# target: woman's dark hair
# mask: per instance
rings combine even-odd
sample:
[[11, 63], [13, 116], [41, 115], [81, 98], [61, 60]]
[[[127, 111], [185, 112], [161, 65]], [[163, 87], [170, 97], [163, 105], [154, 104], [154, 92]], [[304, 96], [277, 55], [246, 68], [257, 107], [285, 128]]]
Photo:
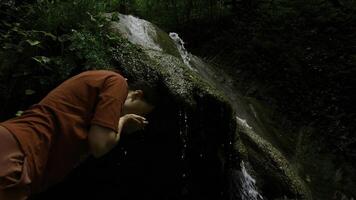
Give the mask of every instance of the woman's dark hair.
[[130, 73], [124, 69], [123, 70], [127, 72], [125, 73], [118, 69], [109, 69], [124, 76], [129, 79], [127, 80], [128, 84], [129, 90], [133, 91], [134, 90], [142, 90], [143, 92], [143, 97], [144, 101], [153, 106], [157, 105], [160, 95], [161, 90], [160, 87], [159, 80], [160, 80], [158, 75], [153, 71], [146, 67], [147, 68], [143, 68], [135, 73]]
[[159, 97], [159, 90], [157, 86], [157, 84], [154, 84], [147, 81], [138, 80], [134, 81], [130, 81], [130, 79], [129, 78], [128, 83], [129, 90], [133, 91], [134, 90], [142, 90], [143, 92], [143, 97], [144, 101], [153, 106], [157, 105]]

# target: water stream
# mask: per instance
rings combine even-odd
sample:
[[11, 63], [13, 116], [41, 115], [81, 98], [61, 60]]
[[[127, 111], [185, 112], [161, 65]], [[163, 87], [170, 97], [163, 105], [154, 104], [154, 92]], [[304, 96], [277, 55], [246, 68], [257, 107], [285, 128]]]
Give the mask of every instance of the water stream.
[[192, 68], [192, 66], [190, 64], [190, 57], [189, 52], [185, 49], [184, 44], [185, 44], [183, 40], [181, 39], [177, 33], [171, 32], [173, 33], [169, 33], [169, 35], [173, 41], [177, 44], [177, 47], [182, 58], [184, 63], [192, 70], [196, 71], [196, 69]]
[[[213, 69], [214, 68], [200, 59], [200, 58], [190, 54], [184, 47], [184, 43], [177, 33], [169, 33], [170, 37], [175, 41], [184, 62], [184, 63], [188, 63], [188, 67], [191, 68], [210, 83], [214, 87], [218, 89], [224, 93], [228, 98], [231, 104], [238, 115], [236, 117], [237, 123], [244, 128], [253, 129], [242, 116], [248, 116], [246, 111], [243, 107], [239, 95], [237, 94], [232, 86], [232, 79], [226, 75], [222, 73], [218, 73]], [[231, 195], [231, 200], [263, 200], [261, 193], [260, 195], [256, 186], [256, 181], [252, 177], [246, 170], [245, 164], [242, 160], [240, 164], [242, 170], [234, 170], [232, 174], [232, 180], [233, 187], [231, 192], [234, 193], [238, 192], [240, 194]]]
[[181, 142], [181, 152], [180, 156], [181, 166], [183, 166], [183, 169], [181, 171], [182, 184], [183, 182], [181, 194], [183, 196], [189, 194], [188, 188], [188, 184], [190, 172], [188, 166], [187, 156], [188, 140], [188, 135], [189, 127], [188, 120], [188, 116], [187, 112], [183, 109], [181, 109], [178, 114], [179, 116], [179, 127], [180, 127], [179, 131]]
[[242, 173], [240, 173], [239, 178], [240, 179], [242, 184], [241, 185], [240, 192], [242, 200], [261, 200], [263, 199], [262, 195], [259, 194], [256, 187], [256, 182], [247, 171], [245, 165], [245, 164], [242, 160], [241, 165], [241, 169]]

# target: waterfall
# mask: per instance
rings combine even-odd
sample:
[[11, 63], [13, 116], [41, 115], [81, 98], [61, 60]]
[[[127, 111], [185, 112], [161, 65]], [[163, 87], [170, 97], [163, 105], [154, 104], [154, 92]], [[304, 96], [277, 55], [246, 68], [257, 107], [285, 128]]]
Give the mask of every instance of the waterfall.
[[[243, 111], [238, 108], [239, 97], [234, 95], [233, 89], [230, 84], [226, 84], [226, 82], [231, 82], [229, 77], [225, 77], [221, 74], [217, 78], [216, 72], [213, 68], [199, 58], [191, 55], [188, 52], [184, 47], [184, 41], [175, 33], [170, 33], [170, 37], [174, 40], [180, 53], [182, 58], [189, 68], [190, 68], [204, 78], [215, 87], [223, 92], [230, 100], [234, 109], [241, 113], [245, 115]], [[231, 193], [231, 200], [263, 200], [262, 196], [258, 191], [256, 185], [256, 181], [252, 177], [247, 171], [245, 167], [245, 164], [242, 160], [240, 164], [241, 171], [234, 171], [234, 172], [231, 178], [233, 179], [231, 187], [233, 187]], [[252, 129], [252, 127], [248, 124], [246, 119], [241, 118], [240, 116], [236, 116], [236, 121], [242, 128], [247, 129]], [[238, 191], [239, 194], [234, 194]]]
[[[181, 148], [181, 152], [180, 157], [182, 164], [182, 166], [187, 166], [186, 163], [188, 162], [187, 159], [188, 138], [189, 125], [188, 124], [188, 116], [187, 112], [183, 109], [181, 110], [180, 110], [178, 114], [179, 116], [179, 127], [180, 127], [179, 131], [181, 142], [182, 147]], [[181, 179], [182, 177], [183, 182], [183, 186], [181, 192], [182, 195], [184, 196], [188, 194], [189, 193], [188, 184], [187, 180], [188, 181], [190, 177], [190, 171], [188, 168], [184, 167], [182, 170]]]
[[241, 170], [242, 172], [239, 177], [241, 181], [241, 185], [240, 192], [242, 200], [263, 200], [263, 197], [259, 194], [255, 185], [256, 181], [252, 178], [250, 174], [249, 175], [246, 169], [243, 160], [241, 163]]
[[251, 129], [253, 128], [248, 124], [246, 120], [241, 118], [238, 116], [236, 116], [236, 119], [240, 125], [241, 124], [244, 128]]
[[176, 44], [179, 52], [185, 64], [192, 70], [196, 71], [190, 64], [190, 59], [188, 51], [185, 49], [184, 44], [185, 44], [183, 40], [181, 39], [177, 33], [172, 32], [168, 34], [171, 38]]
[[[160, 46], [155, 42], [154, 37], [155, 39], [157, 34], [155, 28], [150, 22], [140, 19], [131, 15], [127, 15], [119, 14], [119, 22], [113, 24], [114, 27], [120, 30], [121, 33], [126, 36], [128, 40], [135, 44], [151, 49], [160, 51], [162, 50]], [[106, 14], [106, 16], [111, 17], [111, 14]]]

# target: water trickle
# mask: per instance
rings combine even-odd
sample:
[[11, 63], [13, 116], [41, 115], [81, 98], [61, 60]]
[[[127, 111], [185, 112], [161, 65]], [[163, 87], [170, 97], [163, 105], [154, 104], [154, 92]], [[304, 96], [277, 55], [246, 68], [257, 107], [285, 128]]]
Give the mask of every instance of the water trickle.
[[196, 71], [196, 69], [192, 68], [191, 64], [190, 63], [190, 57], [188, 52], [185, 48], [184, 46], [184, 42], [179, 36], [177, 33], [172, 32], [168, 34], [174, 42], [175, 42], [179, 52], [185, 64], [192, 70]]
[[[185, 180], [183, 180], [183, 189], [184, 187], [187, 191], [187, 187], [188, 183], [187, 180], [189, 177], [189, 170], [186, 158], [187, 151], [188, 145], [188, 134], [189, 128], [188, 119], [188, 115], [186, 111], [182, 110], [180, 110], [178, 114], [179, 116], [179, 133], [182, 145], [181, 148], [180, 156], [183, 168], [182, 167], [181, 178]], [[187, 193], [188, 191], [184, 192]]]
[[186, 178], [187, 175], [184, 173], [182, 174], [182, 178]]
[[185, 159], [186, 155], [186, 153], [188, 145], [188, 117], [186, 112], [181, 110], [179, 112], [180, 125], [180, 129], [179, 132], [182, 144], [181, 157], [181, 159]]
[[[245, 108], [241, 108], [242, 103], [241, 102], [239, 94], [235, 94], [232, 84], [232, 79], [229, 77], [221, 73], [217, 73], [212, 66], [209, 65], [199, 58], [188, 53], [184, 46], [184, 41], [175, 33], [170, 33], [170, 37], [174, 40], [178, 48], [182, 58], [189, 68], [198, 73], [202, 77], [215, 87], [222, 91], [229, 99], [233, 108], [240, 116], [236, 116], [236, 122], [243, 128], [251, 130], [253, 128], [248, 124], [246, 119], [244, 119], [247, 112]], [[263, 200], [263, 196], [258, 193], [255, 183], [256, 182], [248, 173], [245, 167], [245, 165], [242, 160], [241, 165], [241, 170], [233, 169], [231, 195], [230, 193], [231, 200]], [[184, 123], [182, 127], [187, 127], [187, 117], [186, 113], [180, 113], [181, 120], [184, 116]], [[230, 161], [235, 161], [235, 155], [229, 152], [228, 159]], [[229, 145], [229, 149], [233, 149], [234, 141], [230, 140], [227, 145]], [[183, 128], [181, 131], [181, 138], [183, 134], [184, 135], [187, 128]], [[182, 151], [185, 151], [186, 147], [184, 147]], [[202, 159], [202, 154], [200, 156]], [[223, 114], [224, 112], [219, 113]], [[185, 141], [182, 142], [185, 144]]]
[[252, 129], [252, 127], [248, 124], [246, 120], [241, 118], [238, 116], [236, 116], [236, 119], [238, 123], [239, 124], [243, 127], [248, 129]]
[[241, 187], [242, 200], [263, 200], [263, 198], [259, 193], [257, 190], [255, 183], [256, 183], [255, 179], [252, 178], [250, 174], [248, 174], [247, 170], [246, 170], [244, 162], [242, 160], [241, 165], [242, 175], [241, 173], [240, 178], [242, 181], [242, 185], [241, 183], [242, 189]]
[[241, 165], [241, 170], [233, 169], [231, 178], [232, 182], [230, 190], [230, 200], [262, 200], [264, 199], [260, 193], [259, 195], [259, 193], [256, 186], [256, 182], [247, 171], [245, 165], [246, 164], [242, 161], [241, 160], [240, 167]]

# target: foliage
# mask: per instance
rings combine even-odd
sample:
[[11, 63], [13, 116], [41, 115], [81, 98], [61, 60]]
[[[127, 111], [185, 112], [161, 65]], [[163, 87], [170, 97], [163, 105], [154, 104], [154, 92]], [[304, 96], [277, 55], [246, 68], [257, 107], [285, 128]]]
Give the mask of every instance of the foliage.
[[117, 3], [117, 7], [121, 13], [130, 14], [134, 14], [144, 18], [158, 25], [162, 28], [167, 30], [171, 29], [175, 29], [180, 26], [185, 25], [199, 21], [215, 21], [219, 19], [223, 16], [229, 11], [225, 5], [229, 1], [225, 0], [172, 0], [168, 1], [156, 0], [119, 0], [115, 2]]
[[[30, 105], [36, 102], [41, 98], [51, 89], [70, 76], [83, 70], [105, 68], [105, 69], [113, 67], [111, 52], [114, 42], [120, 42], [107, 31], [109, 20], [102, 16], [101, 12], [114, 11], [118, 1], [77, 0], [69, 1], [50, 0], [26, 1], [14, 1], [10, 0], [0, 2], [0, 42], [1, 46], [0, 51], [0, 56], [1, 60], [0, 67], [0, 100], [4, 106], [0, 108], [1, 117], [5, 119], [16, 114], [11, 112], [15, 109], [25, 109]], [[31, 93], [25, 91], [36, 91]]]

